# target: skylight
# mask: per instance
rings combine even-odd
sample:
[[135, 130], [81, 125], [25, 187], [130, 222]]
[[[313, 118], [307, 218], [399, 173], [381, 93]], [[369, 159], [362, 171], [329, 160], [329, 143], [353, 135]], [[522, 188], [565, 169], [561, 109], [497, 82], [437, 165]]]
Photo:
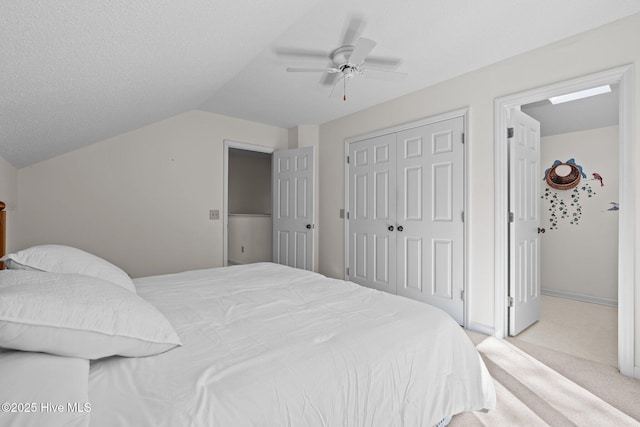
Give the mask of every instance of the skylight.
[[605, 85], [572, 93], [554, 97], [550, 97], [549, 100], [553, 105], [572, 101], [593, 96], [611, 92], [611, 88], [609, 85]]

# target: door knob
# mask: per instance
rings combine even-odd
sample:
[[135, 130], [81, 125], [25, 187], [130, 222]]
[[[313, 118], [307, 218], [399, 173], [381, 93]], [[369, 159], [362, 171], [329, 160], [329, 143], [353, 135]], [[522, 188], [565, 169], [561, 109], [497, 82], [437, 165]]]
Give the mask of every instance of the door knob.
[[538, 227], [537, 232], [538, 230], [538, 234], [542, 234], [546, 232], [545, 228]]
[[315, 227], [311, 224], [307, 224], [306, 227], [307, 229], [311, 229]]
[[391, 224], [388, 228], [389, 231], [394, 231], [394, 228]]
[[402, 232], [403, 230], [403, 226], [398, 226], [397, 229], [397, 231]]

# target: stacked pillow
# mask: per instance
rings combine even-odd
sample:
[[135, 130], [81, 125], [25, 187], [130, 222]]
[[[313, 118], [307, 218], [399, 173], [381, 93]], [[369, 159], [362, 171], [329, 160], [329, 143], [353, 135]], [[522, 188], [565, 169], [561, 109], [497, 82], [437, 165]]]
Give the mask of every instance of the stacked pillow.
[[26, 351], [44, 352], [62, 356], [95, 359], [116, 355], [134, 357], [148, 356], [161, 353], [182, 344], [179, 337], [166, 317], [152, 305], [137, 295], [133, 282], [126, 273], [114, 265], [98, 257], [75, 248], [57, 245], [42, 245], [2, 257], [9, 269], [0, 273], [0, 347]]
[[123, 270], [101, 258], [77, 248], [60, 245], [39, 245], [15, 253], [7, 255], [0, 260], [5, 262], [6, 268], [16, 270], [30, 270], [69, 274], [79, 274], [99, 278], [116, 284], [135, 293], [135, 287], [131, 279]]

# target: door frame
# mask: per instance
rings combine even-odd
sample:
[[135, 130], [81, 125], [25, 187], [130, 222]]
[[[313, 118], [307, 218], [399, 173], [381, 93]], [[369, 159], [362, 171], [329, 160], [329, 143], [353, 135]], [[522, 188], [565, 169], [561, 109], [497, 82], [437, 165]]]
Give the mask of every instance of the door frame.
[[257, 152], [273, 154], [276, 148], [231, 140], [224, 139], [223, 158], [223, 207], [222, 211], [223, 227], [223, 266], [227, 266], [228, 260], [228, 192], [229, 156], [229, 149], [231, 148], [240, 149]]
[[543, 100], [554, 96], [608, 84], [619, 84], [619, 203], [622, 208], [619, 212], [618, 275], [618, 366], [623, 375], [640, 377], [640, 369], [634, 368], [635, 312], [635, 291], [640, 288], [636, 283], [634, 271], [636, 266], [635, 245], [636, 238], [635, 215], [635, 186], [633, 170], [636, 152], [633, 142], [635, 109], [633, 98], [635, 94], [633, 81], [634, 65], [627, 65], [621, 67], [501, 97], [497, 98], [494, 103], [494, 228], [495, 242], [494, 263], [495, 285], [495, 326], [494, 335], [499, 338], [504, 338], [508, 329], [508, 296], [509, 264], [508, 251], [509, 247], [508, 192], [508, 154], [507, 143], [508, 110], [526, 104]]
[[402, 131], [438, 122], [460, 117], [464, 119], [463, 176], [464, 193], [463, 202], [464, 219], [463, 224], [463, 288], [464, 292], [463, 305], [463, 327], [467, 328], [469, 321], [468, 309], [469, 310], [470, 291], [467, 285], [469, 256], [468, 251], [469, 221], [466, 219], [471, 217], [471, 212], [469, 200], [470, 176], [468, 169], [469, 147], [469, 107], [462, 108], [421, 119], [347, 138], [344, 141], [344, 207], [344, 262], [344, 280], [349, 280], [349, 229], [347, 217], [350, 211], [349, 202], [349, 164], [347, 160], [349, 153], [349, 144], [355, 142]]

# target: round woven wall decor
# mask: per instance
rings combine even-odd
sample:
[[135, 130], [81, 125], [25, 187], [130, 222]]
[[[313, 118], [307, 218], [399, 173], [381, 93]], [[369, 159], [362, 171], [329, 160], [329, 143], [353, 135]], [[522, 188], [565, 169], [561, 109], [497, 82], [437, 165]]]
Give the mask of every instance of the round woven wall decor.
[[551, 168], [546, 176], [546, 181], [550, 187], [560, 190], [566, 190], [571, 189], [577, 186], [581, 179], [581, 172], [575, 164], [567, 163], [558, 163]]

